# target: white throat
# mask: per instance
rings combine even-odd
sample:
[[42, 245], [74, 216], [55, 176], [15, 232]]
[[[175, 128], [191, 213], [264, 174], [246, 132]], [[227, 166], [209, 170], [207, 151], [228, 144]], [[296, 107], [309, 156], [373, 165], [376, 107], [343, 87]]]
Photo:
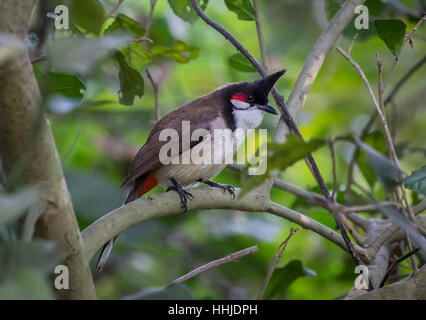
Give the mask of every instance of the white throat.
[[258, 127], [261, 123], [263, 119], [264, 113], [264, 112], [256, 108], [249, 108], [251, 109], [242, 110], [234, 109], [233, 112], [234, 117], [236, 124], [236, 128], [247, 129], [253, 129]]
[[237, 100], [232, 99], [231, 102], [236, 108], [233, 109], [233, 113], [236, 124], [236, 128], [247, 129], [253, 129], [258, 127], [261, 123], [263, 119], [264, 112], [256, 108], [252, 108], [249, 103]]

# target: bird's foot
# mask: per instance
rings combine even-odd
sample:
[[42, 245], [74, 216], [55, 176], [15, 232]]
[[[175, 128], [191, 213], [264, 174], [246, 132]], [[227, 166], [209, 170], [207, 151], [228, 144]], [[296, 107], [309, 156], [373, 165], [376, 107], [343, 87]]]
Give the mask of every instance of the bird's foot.
[[203, 180], [199, 181], [210, 186], [213, 187], [221, 188], [225, 193], [226, 191], [229, 192], [233, 197], [234, 200], [235, 198], [235, 190], [233, 186], [225, 184], [218, 183], [210, 180]]
[[184, 212], [186, 213], [188, 209], [187, 205], [188, 199], [194, 199], [194, 196], [189, 192], [184, 189], [174, 178], [170, 178], [170, 182], [171, 181], [173, 185], [169, 186], [166, 190], [166, 192], [170, 191], [174, 191], [179, 195], [181, 202], [181, 207], [186, 210]]

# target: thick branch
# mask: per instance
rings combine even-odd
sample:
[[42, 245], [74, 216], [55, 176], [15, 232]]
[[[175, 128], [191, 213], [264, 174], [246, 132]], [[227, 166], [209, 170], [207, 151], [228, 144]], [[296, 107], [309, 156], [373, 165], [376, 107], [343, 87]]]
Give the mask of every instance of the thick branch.
[[[306, 61], [302, 70], [299, 75], [288, 99], [287, 104], [287, 108], [293, 118], [297, 118], [297, 116], [303, 107], [309, 92], [319, 72], [328, 53], [346, 27], [355, 15], [355, 7], [364, 3], [366, 0], [346, 0], [332, 19], [312, 49]], [[276, 139], [283, 139], [288, 132], [287, 128], [283, 122], [279, 122], [275, 135]]]
[[385, 287], [355, 297], [355, 299], [360, 300], [426, 300], [426, 265], [420, 269], [411, 277]]
[[[163, 193], [141, 198], [115, 210], [102, 217], [85, 229], [82, 233], [85, 246], [85, 260], [89, 261], [96, 251], [105, 243], [110, 239], [133, 226], [147, 220], [173, 214], [178, 214], [183, 212], [180, 203], [179, 197], [174, 193]], [[252, 190], [240, 199], [238, 196], [240, 190], [236, 188], [236, 199], [221, 190], [209, 188], [198, 188], [191, 191], [195, 198], [188, 203], [189, 210], [230, 209], [251, 212], [268, 212], [286, 219], [315, 232], [346, 250], [345, 242], [339, 234], [333, 230], [310, 218], [298, 212], [271, 202], [267, 194], [256, 189]], [[355, 249], [358, 254], [365, 256], [366, 250], [355, 245]]]
[[[82, 299], [92, 299], [96, 297], [89, 267], [82, 255], [83, 249], [83, 244], [66, 185], [49, 122], [40, 106], [41, 98], [39, 89], [34, 76], [30, 60], [27, 53], [15, 56], [0, 65], [0, 155], [6, 178], [6, 188], [11, 189], [26, 185], [37, 187], [41, 189], [43, 208], [41, 215], [36, 224], [35, 233], [37, 237], [58, 242], [62, 247], [66, 257], [64, 263], [69, 267], [70, 283], [70, 290], [62, 290], [59, 294], [61, 298]], [[25, 0], [1, 0], [0, 5], [0, 32], [12, 33], [24, 40], [27, 32], [31, 12], [35, 1]], [[10, 176], [18, 163], [22, 168], [18, 185], [11, 186]], [[28, 155], [28, 161], [22, 161], [23, 155]], [[33, 136], [35, 127], [39, 128], [37, 135]]]

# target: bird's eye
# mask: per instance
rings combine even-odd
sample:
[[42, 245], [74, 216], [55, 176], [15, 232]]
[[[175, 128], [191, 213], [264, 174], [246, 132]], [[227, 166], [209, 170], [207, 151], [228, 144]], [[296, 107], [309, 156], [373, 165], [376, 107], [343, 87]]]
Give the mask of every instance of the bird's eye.
[[249, 102], [253, 102], [254, 100], [254, 99], [253, 95], [248, 95], [247, 98], [248, 103]]

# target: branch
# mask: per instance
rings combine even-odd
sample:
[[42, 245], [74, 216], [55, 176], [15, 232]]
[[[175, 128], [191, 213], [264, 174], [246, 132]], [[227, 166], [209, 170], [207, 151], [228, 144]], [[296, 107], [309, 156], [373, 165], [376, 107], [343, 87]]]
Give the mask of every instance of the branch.
[[258, 246], [256, 245], [230, 254], [225, 257], [215, 260], [193, 270], [173, 281], [169, 284], [176, 283], [181, 283], [186, 281], [196, 276], [201, 273], [216, 267], [223, 264], [231, 262], [237, 260], [246, 255], [252, 254], [258, 251]]
[[[194, 277], [203, 272], [207, 271], [220, 265], [234, 261], [239, 259], [247, 255], [252, 254], [258, 251], [258, 247], [257, 245], [239, 251], [234, 253], [232, 253], [225, 257], [215, 260], [195, 269], [164, 286], [163, 289], [167, 287], [172, 284], [178, 283], [182, 283]], [[148, 289], [143, 289], [138, 292], [134, 294], [128, 295], [122, 298], [124, 300], [138, 300], [143, 298]]]
[[260, 50], [262, 63], [264, 67], [266, 72], [268, 72], [268, 63], [266, 49], [265, 45], [264, 40], [260, 15], [260, 13], [258, 9], [258, 5], [257, 0], [253, 0], [253, 5], [255, 13], [255, 17], [256, 27]]
[[426, 300], [426, 265], [420, 269], [411, 277], [390, 285], [383, 288], [378, 289], [356, 297], [354, 299], [361, 300]]
[[[390, 252], [387, 246], [382, 246], [375, 257], [373, 265], [367, 265], [368, 271], [369, 284], [371, 284], [371, 288], [379, 288], [380, 282], [383, 277], [386, 273], [388, 265], [389, 256]], [[353, 287], [344, 299], [352, 299], [367, 292], [366, 290], [360, 289]]]
[[108, 14], [106, 16], [104, 19], [104, 21], [108, 19], [114, 15], [115, 13], [119, 8], [124, 1], [125, 0], [118, 0], [118, 1]]
[[[426, 55], [424, 55], [419, 61], [415, 63], [401, 79], [395, 86], [391, 92], [387, 97], [384, 102], [384, 108], [393, 101], [394, 97], [400, 90], [407, 81], [426, 61]], [[358, 156], [359, 151], [359, 147], [355, 146], [349, 165], [347, 183], [348, 189], [351, 185], [353, 180], [353, 172], [356, 160]], [[376, 110], [375, 110], [361, 131], [360, 138], [363, 139], [370, 131], [372, 127], [376, 120], [378, 114]], [[350, 54], [350, 50], [348, 50], [348, 54]]]
[[[154, 95], [155, 101], [155, 113], [156, 121], [158, 121], [161, 119], [161, 115], [159, 103], [159, 91], [158, 86], [155, 82], [149, 70], [150, 69], [146, 69], [146, 74], [153, 88]], [[145, 31], [144, 38], [148, 38], [150, 34], [151, 24], [152, 26], [152, 20], [153, 14], [157, 0], [151, 0], [150, 12], [149, 13], [147, 21], [145, 25]], [[147, 48], [145, 45], [144, 46]]]
[[397, 265], [402, 262], [406, 259], [410, 257], [418, 251], [419, 251], [420, 248], [417, 248], [400, 257], [393, 261], [393, 262], [386, 272], [381, 282], [380, 283], [380, 288], [384, 287], [385, 284], [390, 274]]
[[[385, 107], [392, 102], [395, 96], [400, 90], [407, 81], [426, 61], [426, 55], [424, 55], [419, 61], [415, 63], [401, 79], [395, 86], [391, 92], [386, 98], [384, 102], [384, 107]], [[361, 131], [360, 138], [363, 139], [370, 131], [372, 127], [376, 120], [378, 114], [376, 110], [375, 110]], [[359, 147], [356, 145], [353, 153], [351, 159], [349, 166], [348, 181], [347, 185], [350, 186], [352, 178], [354, 165], [358, 155]]]
[[[324, 31], [313, 47], [299, 75], [288, 99], [287, 104], [287, 108], [293, 118], [296, 118], [301, 109], [302, 109], [308, 94], [319, 72], [328, 53], [346, 27], [355, 15], [355, 7], [364, 3], [366, 0], [346, 0], [329, 23]], [[287, 129], [283, 123], [279, 122], [275, 135], [275, 137], [283, 137], [288, 133]]]
[[261, 300], [267, 287], [269, 283], [273, 273], [281, 258], [286, 248], [288, 243], [291, 238], [299, 229], [295, 229], [291, 228], [289, 236], [279, 245], [270, 264], [265, 278], [259, 293], [257, 297], [257, 300]]
[[155, 82], [149, 70], [147, 68], [146, 70], [146, 74], [153, 88], [154, 95], [155, 101], [155, 111], [156, 121], [159, 121], [161, 118], [161, 114], [159, 104], [159, 93], [158, 86]]
[[[105, 215], [86, 228], [82, 233], [83, 240], [85, 245], [85, 252], [84, 256], [86, 261], [90, 261], [91, 258], [102, 245], [115, 236], [131, 227], [140, 223], [151, 219], [173, 214], [183, 213], [184, 210], [180, 207], [180, 201], [178, 196], [173, 193], [162, 193], [138, 199]], [[267, 212], [286, 219], [295, 223], [306, 229], [311, 230], [339, 246], [345, 250], [347, 250], [345, 243], [341, 236], [335, 231], [308, 217], [298, 212], [269, 201], [269, 195], [259, 191], [257, 188], [249, 192], [241, 198], [238, 197], [240, 190], [235, 190], [236, 197], [234, 201], [232, 196], [226, 193], [221, 190], [209, 188], [196, 188], [191, 191], [196, 199], [188, 202], [188, 210], [230, 209], [251, 212]], [[356, 253], [366, 258], [366, 250], [356, 245], [355, 246]]]
[[411, 41], [411, 37], [423, 23], [425, 21], [426, 17], [426, 15], [423, 15], [423, 16], [418, 22], [410, 33], [405, 36], [399, 52], [397, 56], [395, 58], [392, 66], [387, 76], [384, 85], [384, 87], [385, 89], [390, 80], [392, 74], [395, 68], [395, 67], [399, 60], [399, 56], [402, 50], [408, 41]]
[[[41, 108], [41, 96], [39, 88], [35, 79], [28, 53], [24, 52], [11, 58], [5, 63], [0, 64], [0, 155], [6, 178], [6, 186], [10, 188], [8, 179], [15, 166], [26, 152], [27, 141], [31, 141], [34, 127], [39, 121], [40, 131], [31, 148], [31, 160], [23, 168], [23, 178], [22, 185], [37, 186], [42, 192], [41, 215], [35, 226], [35, 235], [40, 238], [58, 242], [65, 254], [64, 264], [68, 266], [70, 290], [62, 290], [57, 292], [61, 298], [70, 299], [92, 299], [96, 298], [94, 287], [89, 266], [83, 258], [83, 244], [62, 170], [60, 161], [49, 122]], [[12, 33], [24, 40], [28, 30], [28, 23], [35, 1], [23, 0], [1, 0], [0, 5], [0, 32]], [[32, 232], [31, 228], [27, 228], [28, 232], [26, 237], [29, 238]]]

